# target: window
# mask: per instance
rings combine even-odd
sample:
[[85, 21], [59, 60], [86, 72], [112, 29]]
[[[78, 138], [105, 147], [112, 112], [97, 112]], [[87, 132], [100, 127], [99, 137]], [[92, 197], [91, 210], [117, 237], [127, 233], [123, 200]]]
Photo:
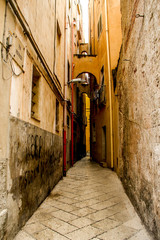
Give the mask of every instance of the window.
[[71, 7], [71, 0], [69, 0], [69, 10]]
[[98, 25], [98, 39], [100, 37], [102, 30], [102, 13], [99, 18]]
[[101, 69], [101, 75], [100, 73], [101, 77], [100, 75], [101, 83], [102, 87], [104, 84], [104, 64]]
[[68, 82], [70, 82], [70, 64], [68, 60]]
[[100, 74], [101, 88], [99, 90], [99, 107], [102, 107], [106, 105], [106, 87], [104, 83], [104, 66], [102, 66]]
[[56, 98], [56, 131], [59, 132], [59, 102]]
[[100, 35], [99, 22], [98, 23], [97, 29], [98, 31], [98, 40], [100, 36]]
[[32, 81], [32, 90], [31, 107], [31, 117], [37, 120], [39, 120], [39, 106], [40, 90], [40, 78], [41, 76], [35, 67], [36, 66], [33, 66]]
[[92, 129], [92, 142], [95, 143], [96, 141], [96, 127], [95, 122], [93, 122]]
[[68, 129], [70, 125], [70, 119], [68, 115], [67, 117], [67, 125]]
[[100, 29], [100, 34], [102, 31], [102, 15], [101, 13], [99, 21]]
[[60, 41], [61, 35], [62, 35], [59, 22], [57, 19], [57, 36], [59, 41]]
[[104, 73], [104, 64], [101, 69], [102, 76]]

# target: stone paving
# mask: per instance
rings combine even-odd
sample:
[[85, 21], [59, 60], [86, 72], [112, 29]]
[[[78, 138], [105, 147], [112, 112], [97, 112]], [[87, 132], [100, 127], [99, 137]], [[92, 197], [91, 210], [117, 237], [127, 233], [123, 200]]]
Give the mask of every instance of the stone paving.
[[63, 178], [58, 184], [47, 198], [41, 205], [18, 234], [14, 240], [65, 240], [69, 239], [74, 240], [128, 240], [152, 240], [142, 224], [140, 218], [139, 218], [124, 191], [121, 183], [116, 174], [110, 170], [102, 167], [95, 163], [89, 161], [89, 158], [85, 157], [74, 165], [67, 173], [67, 177]]

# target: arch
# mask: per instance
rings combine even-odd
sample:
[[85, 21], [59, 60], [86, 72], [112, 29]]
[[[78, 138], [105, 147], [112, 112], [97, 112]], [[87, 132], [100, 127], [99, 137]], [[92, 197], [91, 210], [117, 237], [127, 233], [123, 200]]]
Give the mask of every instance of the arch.
[[91, 73], [89, 72], [81, 72], [83, 73], [78, 73], [80, 74], [75, 77], [78, 78], [80, 77], [81, 79], [81, 75], [87, 73], [90, 75], [90, 80], [88, 85], [79, 83], [77, 83], [77, 87], [79, 88], [80, 92], [80, 94], [85, 93], [87, 94], [90, 99], [91, 97], [91, 89], [95, 89], [93, 90], [97, 89], [98, 85], [96, 77]]
[[93, 75], [96, 79], [98, 84], [99, 84], [99, 73], [98, 68], [99, 70], [98, 65], [98, 57], [96, 56], [85, 55], [81, 55], [79, 56], [74, 56], [73, 60], [74, 66], [73, 74], [74, 78], [75, 78], [81, 74], [84, 73], [89, 73]]

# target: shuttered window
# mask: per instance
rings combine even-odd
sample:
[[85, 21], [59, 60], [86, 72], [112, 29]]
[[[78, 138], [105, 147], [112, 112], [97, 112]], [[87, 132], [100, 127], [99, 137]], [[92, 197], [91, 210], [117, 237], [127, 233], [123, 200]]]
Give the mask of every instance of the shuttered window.
[[33, 67], [32, 80], [32, 89], [31, 106], [31, 117], [37, 120], [40, 120], [39, 112], [40, 98], [40, 78], [41, 76], [37, 69], [36, 69], [34, 65]]

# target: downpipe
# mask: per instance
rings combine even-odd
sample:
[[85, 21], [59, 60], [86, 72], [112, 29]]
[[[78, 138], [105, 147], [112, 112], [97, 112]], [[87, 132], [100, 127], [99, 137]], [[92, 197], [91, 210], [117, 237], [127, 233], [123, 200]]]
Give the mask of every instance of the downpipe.
[[[73, 129], [74, 121], [74, 85], [72, 82], [71, 86], [72, 96], [72, 107], [71, 122], [71, 161], [73, 167], [74, 164], [74, 133], [73, 135], [74, 127]], [[73, 29], [73, 18], [72, 21], [72, 80], [73, 78], [73, 38], [74, 34]]]
[[[71, 119], [71, 164], [73, 167], [74, 163], [74, 132], [73, 134], [74, 130], [74, 85], [72, 82], [71, 87], [71, 96], [72, 94], [71, 103], [72, 108]], [[73, 80], [74, 75], [73, 77], [73, 47], [74, 41], [73, 43], [74, 37], [73, 21], [73, 11], [71, 14], [71, 25], [72, 23], [71, 27], [72, 41], [71, 53], [72, 65], [72, 72], [71, 76]], [[73, 9], [73, 0], [72, 1], [72, 8], [70, 9]]]
[[111, 150], [111, 169], [115, 168], [114, 167], [113, 160], [113, 125], [112, 108], [112, 93], [111, 76], [111, 71], [110, 56], [109, 39], [109, 35], [108, 18], [108, 9], [107, 0], [105, 0], [105, 19], [106, 35], [106, 40], [107, 56], [108, 73], [109, 87], [109, 103], [110, 119], [110, 134]]

